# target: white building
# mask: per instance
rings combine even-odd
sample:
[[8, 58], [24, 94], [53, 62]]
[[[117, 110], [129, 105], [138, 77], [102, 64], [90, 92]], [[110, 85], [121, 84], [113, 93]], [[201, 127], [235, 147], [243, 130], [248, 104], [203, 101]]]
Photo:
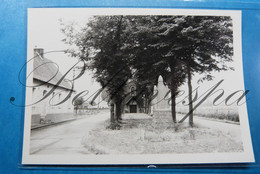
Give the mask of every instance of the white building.
[[[44, 57], [44, 49], [34, 49], [33, 78], [33, 92], [32, 90], [33, 103], [38, 102], [32, 106], [32, 124], [36, 124], [48, 122], [55, 122], [64, 120], [68, 119], [73, 116], [74, 108], [71, 101], [73, 96], [75, 92], [71, 89], [71, 85], [65, 79], [61, 80], [63, 75], [58, 71], [58, 68], [55, 63], [48, 59]], [[66, 99], [63, 103], [59, 104], [58, 103], [64, 100], [71, 93], [72, 95]], [[39, 100], [44, 99], [41, 101]]]

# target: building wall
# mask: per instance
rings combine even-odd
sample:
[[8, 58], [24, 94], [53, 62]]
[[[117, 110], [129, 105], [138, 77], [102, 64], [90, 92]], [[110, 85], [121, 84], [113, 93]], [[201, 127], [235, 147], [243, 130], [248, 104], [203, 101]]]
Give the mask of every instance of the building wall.
[[140, 108], [136, 101], [131, 101], [129, 104], [125, 105], [125, 111], [126, 113], [130, 113], [131, 109], [131, 107], [130, 109], [131, 105], [137, 106], [136, 107], [136, 112], [134, 113], [141, 113]]
[[[40, 115], [42, 116], [50, 114], [72, 113], [74, 112], [74, 107], [71, 102], [73, 95], [66, 101], [63, 103], [59, 105], [55, 106], [53, 106], [61, 101], [69, 94], [69, 90], [67, 89], [62, 88], [58, 87], [59, 88], [56, 88], [52, 94], [51, 94], [45, 99], [38, 103], [33, 105], [32, 108], [32, 115]], [[50, 84], [49, 84], [40, 85], [41, 82], [34, 80], [33, 82], [34, 86], [39, 85], [38, 87], [34, 87], [33, 90], [33, 103], [37, 102], [38, 101], [44, 97], [51, 89], [54, 86]]]

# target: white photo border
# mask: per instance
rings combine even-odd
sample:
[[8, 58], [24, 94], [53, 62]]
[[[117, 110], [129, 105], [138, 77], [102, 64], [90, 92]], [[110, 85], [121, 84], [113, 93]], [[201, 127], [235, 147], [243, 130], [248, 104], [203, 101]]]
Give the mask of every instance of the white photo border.
[[[205, 153], [165, 154], [142, 154], [138, 155], [134, 154], [124, 155], [126, 154], [118, 155], [44, 155], [30, 155], [31, 117], [31, 107], [25, 107], [24, 131], [22, 164], [28, 164], [47, 165], [51, 164], [55, 165], [59, 164], [78, 165], [90, 165], [113, 164], [188, 164], [215, 163], [240, 163], [255, 162], [251, 139], [250, 130], [248, 119], [246, 103], [239, 107], [240, 122], [241, 134], [244, 150], [243, 152], [229, 153]], [[237, 10], [209, 10], [187, 9], [152, 9], [130, 8], [79, 8], [76, 10], [87, 10], [90, 15], [181, 15], [214, 16], [230, 16], [233, 21], [234, 56], [238, 61], [240, 69], [238, 71], [240, 78], [241, 89], [244, 90], [243, 67], [242, 58], [241, 11]], [[75, 8], [28, 8], [28, 17], [39, 10], [56, 10], [57, 14], [61, 10], [71, 11], [75, 10]], [[26, 104], [31, 103], [32, 97], [32, 89], [26, 87]], [[30, 25], [34, 25], [28, 19], [28, 46], [30, 41]], [[32, 69], [32, 64], [27, 64], [27, 74], [29, 74]], [[32, 77], [26, 81], [27, 86], [32, 85]], [[29, 47], [26, 51], [30, 52]]]

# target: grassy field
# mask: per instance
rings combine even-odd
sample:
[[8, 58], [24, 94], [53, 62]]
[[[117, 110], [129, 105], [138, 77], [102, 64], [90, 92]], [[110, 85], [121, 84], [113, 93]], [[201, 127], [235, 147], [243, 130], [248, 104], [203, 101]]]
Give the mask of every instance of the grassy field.
[[[211, 118], [215, 119], [226, 120], [237, 122], [239, 122], [239, 116], [238, 109], [235, 107], [216, 106], [201, 106], [203, 107], [199, 107], [194, 111], [194, 115], [200, 116], [203, 117]], [[188, 106], [186, 107], [176, 107], [177, 113], [183, 114], [187, 114], [188, 112]]]
[[[125, 114], [124, 118], [124, 122], [119, 130], [115, 130], [107, 129], [109, 121], [99, 125], [85, 136], [82, 143], [88, 150], [95, 154], [148, 154], [181, 153], [203, 153], [226, 152], [234, 152], [243, 151], [242, 143], [240, 139], [216, 129], [212, 129], [196, 125], [193, 127], [189, 127], [187, 123], [181, 124], [163, 123], [157, 122], [150, 117], [144, 114], [137, 114], [133, 115], [129, 114]], [[218, 123], [223, 124], [228, 127], [229, 123]], [[233, 126], [239, 126], [237, 125], [230, 124]]]

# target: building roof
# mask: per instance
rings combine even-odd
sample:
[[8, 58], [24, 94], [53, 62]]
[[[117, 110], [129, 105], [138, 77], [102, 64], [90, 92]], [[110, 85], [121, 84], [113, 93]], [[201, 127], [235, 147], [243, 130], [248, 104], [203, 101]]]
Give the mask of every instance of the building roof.
[[[34, 59], [33, 67], [34, 65], [33, 72], [33, 78], [43, 82], [45, 82], [52, 85], [56, 85], [58, 82], [62, 77], [63, 76], [59, 70], [58, 72], [58, 68], [54, 62], [46, 58], [38, 56], [37, 55]], [[63, 88], [71, 90], [71, 85], [63, 79], [61, 83], [58, 86]]]
[[132, 101], [136, 101], [137, 103], [136, 97], [135, 96], [131, 96], [126, 100], [125, 104], [128, 105], [130, 105], [128, 104]]

